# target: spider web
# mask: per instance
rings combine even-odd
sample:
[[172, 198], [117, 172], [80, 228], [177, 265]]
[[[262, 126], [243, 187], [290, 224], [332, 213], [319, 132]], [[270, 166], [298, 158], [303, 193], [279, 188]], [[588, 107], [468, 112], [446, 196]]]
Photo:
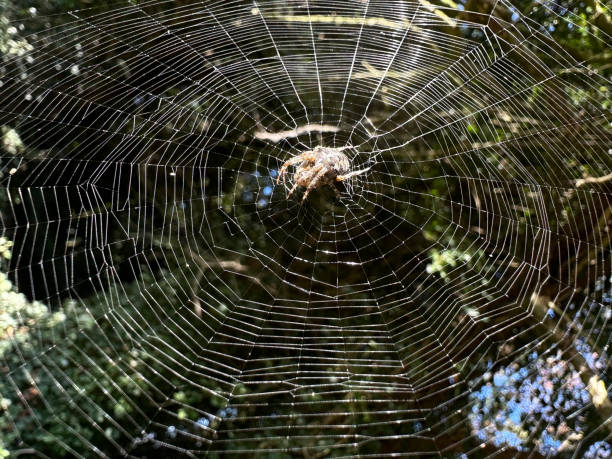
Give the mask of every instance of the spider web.
[[[568, 26], [609, 47], [609, 35], [589, 32], [574, 6], [543, 2], [522, 9], [508, 1], [481, 3], [317, 0], [176, 2], [153, 0], [48, 14], [45, 29], [32, 30], [46, 12], [9, 23], [32, 46], [6, 60], [1, 76], [0, 120], [19, 145], [2, 158], [2, 180], [10, 211], [3, 213], [2, 235], [14, 243], [9, 275], [17, 288], [78, 324], [76, 330], [58, 324], [51, 339], [11, 340], [16, 361], [5, 363], [2, 376], [20, 402], [18, 417], [28, 417], [26, 431], [39, 432], [46, 443], [21, 445], [44, 454], [52, 443], [74, 456], [283, 456], [490, 455], [499, 453], [592, 454], [611, 435], [607, 348], [610, 340], [610, 169], [610, 112], [597, 101], [609, 81], [554, 40], [554, 27]], [[366, 170], [339, 187], [340, 200], [329, 187], [317, 188], [303, 205], [300, 193], [286, 199], [294, 179], [276, 185], [277, 172], [285, 161], [319, 145], [346, 149], [353, 170]], [[69, 406], [73, 418], [65, 419], [58, 403]], [[3, 413], [16, 426], [15, 413]]]

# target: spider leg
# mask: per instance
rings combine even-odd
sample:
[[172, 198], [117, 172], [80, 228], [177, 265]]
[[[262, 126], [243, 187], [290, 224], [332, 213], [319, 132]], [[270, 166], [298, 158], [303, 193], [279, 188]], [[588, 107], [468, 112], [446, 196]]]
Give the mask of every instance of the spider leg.
[[336, 177], [336, 181], [345, 181], [354, 176], [359, 175], [368, 171], [371, 167], [368, 167], [368, 168], [360, 170], [350, 172], [350, 173], [344, 175], [340, 175]]
[[311, 162], [315, 160], [313, 152], [307, 151], [288, 160], [283, 164], [279, 172], [276, 183], [279, 184], [281, 177], [285, 182], [285, 178], [286, 170], [292, 165], [297, 164], [301, 162]]
[[[318, 173], [318, 172], [324, 167], [320, 165], [312, 168], [310, 167], [305, 167], [304, 170], [307, 170], [310, 176], [311, 176]], [[294, 175], [294, 180], [296, 180], [296, 182], [288, 194], [286, 198], [287, 199], [291, 196], [294, 191], [300, 186], [300, 184], [299, 177], [297, 180]]]
[[303, 154], [300, 155], [296, 156], [288, 160], [284, 163], [279, 171], [278, 177], [277, 178], [276, 183], [279, 184], [281, 177], [285, 182], [285, 177], [286, 171], [290, 166], [298, 163], [304, 160], [302, 159]]
[[297, 188], [300, 185], [298, 184], [300, 183], [296, 182], [286, 197], [286, 199], [290, 199], [289, 198]]
[[311, 190], [316, 187], [321, 177], [326, 173], [326, 169], [325, 169], [321, 166], [320, 165], [321, 170], [317, 172], [317, 173], [314, 177], [310, 182], [304, 195], [302, 199], [303, 203], [306, 199]]

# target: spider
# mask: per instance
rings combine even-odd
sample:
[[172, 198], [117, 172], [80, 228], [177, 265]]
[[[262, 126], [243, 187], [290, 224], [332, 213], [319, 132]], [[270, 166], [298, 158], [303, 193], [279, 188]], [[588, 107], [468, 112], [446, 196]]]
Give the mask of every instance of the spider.
[[310, 192], [314, 189], [324, 185], [328, 185], [332, 187], [339, 198], [340, 194], [334, 185], [334, 182], [344, 181], [352, 177], [366, 172], [370, 168], [350, 172], [350, 162], [348, 157], [342, 152], [350, 147], [331, 148], [329, 147], [317, 146], [313, 150], [307, 151], [290, 159], [283, 164], [280, 170], [276, 183], [278, 184], [282, 178], [285, 184], [285, 177], [288, 167], [300, 163], [293, 176], [294, 185], [288, 194], [286, 199], [288, 199], [297, 188], [301, 186], [306, 187], [306, 191], [301, 201], [304, 202]]

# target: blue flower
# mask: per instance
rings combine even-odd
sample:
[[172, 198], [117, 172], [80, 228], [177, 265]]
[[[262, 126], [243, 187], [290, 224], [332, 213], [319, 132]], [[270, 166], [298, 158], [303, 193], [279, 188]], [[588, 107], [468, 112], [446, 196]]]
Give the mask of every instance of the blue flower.
[[611, 447], [607, 442], [603, 441], [597, 441], [591, 445], [584, 455], [584, 459], [596, 459], [611, 458]]
[[506, 375], [498, 372], [499, 373], [495, 373], [493, 380], [494, 385], [498, 387], [504, 386], [506, 383], [508, 379]]
[[548, 432], [544, 431], [542, 434], [541, 439], [540, 451], [544, 454], [555, 454], [563, 443], [559, 440], [551, 436]]

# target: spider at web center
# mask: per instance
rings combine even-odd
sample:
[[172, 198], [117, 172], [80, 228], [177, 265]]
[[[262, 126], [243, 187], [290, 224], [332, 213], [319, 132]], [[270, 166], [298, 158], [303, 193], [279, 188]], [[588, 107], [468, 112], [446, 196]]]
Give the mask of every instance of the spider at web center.
[[348, 146], [335, 148], [331, 147], [325, 147], [319, 145], [313, 149], [300, 154], [288, 160], [282, 165], [276, 182], [279, 183], [281, 178], [285, 184], [287, 169], [291, 166], [297, 166], [295, 171], [292, 177], [294, 184], [287, 196], [287, 200], [298, 187], [307, 187], [301, 202], [304, 202], [312, 190], [324, 186], [331, 186], [339, 199], [340, 193], [335, 186], [335, 182], [340, 182], [345, 181], [353, 177], [367, 172], [370, 168], [355, 171], [351, 171], [351, 163], [347, 155], [342, 152], [351, 147]]

